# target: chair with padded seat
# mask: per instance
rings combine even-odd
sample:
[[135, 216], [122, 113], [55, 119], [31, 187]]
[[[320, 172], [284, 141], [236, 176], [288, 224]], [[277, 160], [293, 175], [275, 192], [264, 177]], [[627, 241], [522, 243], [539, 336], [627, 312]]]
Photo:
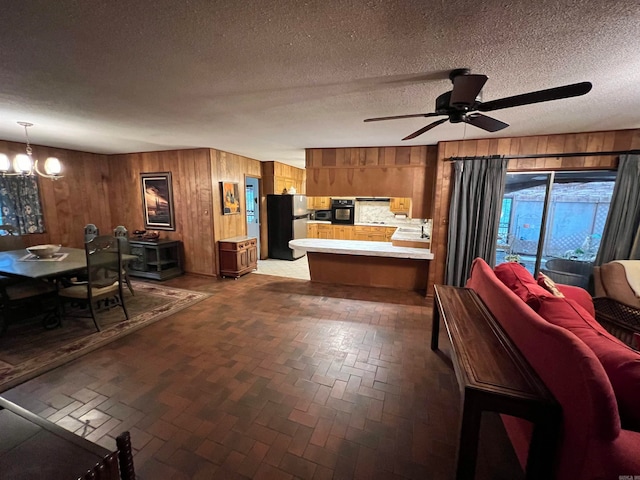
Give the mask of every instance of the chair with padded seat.
[[[129, 242], [128, 230], [124, 226], [120, 225], [114, 229], [114, 235], [121, 243], [121, 254], [130, 254], [131, 249]], [[128, 261], [123, 261], [123, 276], [128, 288], [132, 295], [136, 295], [135, 294], [133, 287], [128, 274]]]
[[[105, 235], [96, 237], [85, 243], [86, 268], [86, 280], [73, 282], [67, 287], [59, 288], [58, 292], [60, 315], [62, 319], [65, 314], [65, 301], [82, 302], [87, 306], [97, 331], [101, 331], [96, 316], [96, 303], [101, 300], [109, 300], [113, 298], [116, 305], [122, 307], [126, 320], [130, 319], [124, 301], [122, 286], [123, 282], [122, 271], [121, 242], [114, 236]], [[114, 305], [107, 301], [105, 305]]]
[[[18, 310], [27, 310], [23, 307], [29, 306], [32, 312], [43, 313], [39, 310], [40, 304], [33, 304], [34, 299], [43, 300], [48, 296], [53, 297], [56, 290], [55, 285], [45, 281], [0, 275], [0, 337], [6, 333], [10, 319], [17, 317]], [[17, 229], [12, 225], [0, 225], [0, 251], [8, 251], [24, 249], [25, 247], [23, 240]], [[47, 317], [47, 321], [55, 311], [51, 311]]]

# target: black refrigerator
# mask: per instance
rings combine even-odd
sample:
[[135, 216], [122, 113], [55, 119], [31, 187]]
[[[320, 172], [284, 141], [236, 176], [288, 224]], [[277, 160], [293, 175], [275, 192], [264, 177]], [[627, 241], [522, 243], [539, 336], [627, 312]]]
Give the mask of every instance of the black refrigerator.
[[307, 223], [308, 219], [307, 200], [305, 195], [278, 195], [268, 194], [267, 200], [268, 244], [268, 257], [275, 259], [294, 260], [305, 255], [304, 251], [290, 249], [288, 244], [289, 240], [307, 238]]

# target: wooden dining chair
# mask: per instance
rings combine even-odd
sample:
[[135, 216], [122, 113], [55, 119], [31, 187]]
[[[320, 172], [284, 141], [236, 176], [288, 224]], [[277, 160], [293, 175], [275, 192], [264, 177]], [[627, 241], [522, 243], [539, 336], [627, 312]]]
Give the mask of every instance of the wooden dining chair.
[[[115, 236], [104, 235], [96, 237], [85, 243], [85, 252], [87, 268], [86, 273], [86, 280], [73, 282], [68, 286], [59, 288], [58, 293], [60, 317], [63, 318], [66, 314], [64, 306], [66, 301], [83, 302], [87, 306], [96, 329], [100, 331], [96, 316], [96, 302], [105, 299], [115, 299], [115, 304], [105, 302], [108, 306], [117, 305], [123, 309], [126, 319], [130, 319], [125, 305], [122, 287], [123, 281], [120, 242]], [[85, 317], [87, 315], [72, 315]]]
[[104, 457], [102, 461], [98, 463], [84, 475], [76, 480], [135, 480], [136, 478], [133, 462], [132, 445], [131, 447], [130, 433], [126, 431], [116, 437], [117, 450]]
[[[119, 225], [114, 230], [114, 236], [120, 241], [121, 245], [121, 254], [130, 254], [131, 249], [130, 247], [129, 240], [128, 231], [126, 227]], [[135, 295], [133, 287], [128, 274], [128, 261], [123, 261], [123, 276], [127, 286], [131, 294]]]
[[84, 239], [85, 243], [91, 240], [97, 236], [99, 235], [99, 230], [97, 226], [93, 224], [87, 224], [84, 228]]
[[[25, 310], [21, 313], [26, 313], [26, 306], [34, 307], [34, 300], [38, 299], [38, 304], [48, 296], [53, 296], [56, 290], [55, 286], [51, 283], [40, 280], [25, 279], [0, 275], [0, 337], [6, 333], [9, 322], [18, 316], [19, 310]], [[0, 251], [8, 251], [24, 249], [24, 242], [18, 231], [12, 224], [0, 225]], [[47, 325], [49, 325], [48, 321], [54, 312], [48, 312]], [[42, 310], [37, 308], [29, 308], [33, 312]]]

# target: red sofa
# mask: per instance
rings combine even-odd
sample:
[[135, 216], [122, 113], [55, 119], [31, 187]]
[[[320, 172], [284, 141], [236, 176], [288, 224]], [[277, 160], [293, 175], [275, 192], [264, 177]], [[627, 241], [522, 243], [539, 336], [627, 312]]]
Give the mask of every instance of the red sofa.
[[[504, 284], [485, 261], [475, 259], [467, 286], [477, 293], [547, 386], [562, 408], [562, 430], [556, 457], [555, 479], [606, 479], [617, 480], [640, 474], [640, 432], [622, 428], [617, 400], [610, 380], [601, 361], [592, 348], [569, 329], [555, 325], [538, 314], [533, 308], [542, 308], [549, 314], [563, 305], [552, 302], [564, 302], [576, 309], [575, 303], [584, 308], [588, 317], [594, 313], [591, 297], [582, 288], [557, 285], [567, 299], [552, 298], [552, 293], [541, 294], [529, 285], [525, 290], [514, 287], [517, 294]], [[504, 424], [521, 464], [525, 465], [532, 425], [525, 420], [503, 416]], [[598, 340], [609, 342], [605, 335], [598, 331], [594, 334]], [[640, 383], [633, 387], [640, 393]], [[590, 330], [599, 328], [588, 325]], [[640, 402], [636, 407], [640, 412]]]

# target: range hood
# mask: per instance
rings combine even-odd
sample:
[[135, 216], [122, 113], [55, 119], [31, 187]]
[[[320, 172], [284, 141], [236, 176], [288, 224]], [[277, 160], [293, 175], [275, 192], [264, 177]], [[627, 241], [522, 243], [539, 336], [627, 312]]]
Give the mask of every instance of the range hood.
[[375, 201], [383, 201], [390, 202], [390, 198], [388, 197], [356, 197], [356, 201], [366, 202]]

